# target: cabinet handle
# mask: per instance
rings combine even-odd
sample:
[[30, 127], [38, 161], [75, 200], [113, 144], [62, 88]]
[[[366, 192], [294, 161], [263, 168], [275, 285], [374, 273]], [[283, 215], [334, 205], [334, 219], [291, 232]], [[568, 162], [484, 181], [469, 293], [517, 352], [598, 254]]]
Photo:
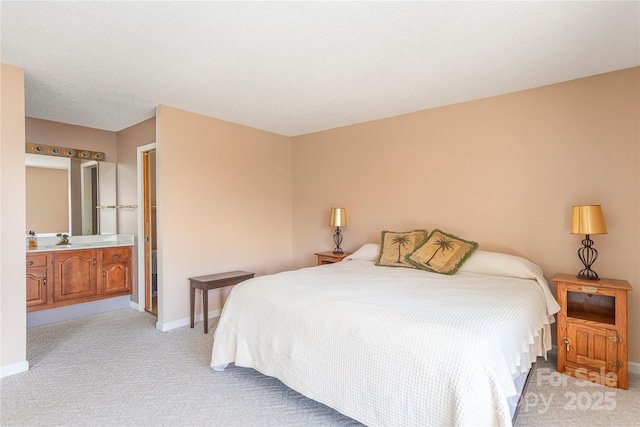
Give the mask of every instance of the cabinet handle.
[[96, 263], [96, 257], [93, 257], [93, 264], [95, 267]]
[[46, 286], [47, 281], [47, 277], [45, 274], [43, 277], [43, 286]]
[[34, 264], [34, 261], [32, 261], [28, 260], [27, 262], [26, 260], [26, 266], [30, 266]]
[[106, 271], [104, 268], [102, 271], [102, 276], [105, 277], [106, 277]]
[[118, 258], [122, 256], [122, 254], [120, 253], [115, 253], [110, 256], [115, 257], [117, 257]]

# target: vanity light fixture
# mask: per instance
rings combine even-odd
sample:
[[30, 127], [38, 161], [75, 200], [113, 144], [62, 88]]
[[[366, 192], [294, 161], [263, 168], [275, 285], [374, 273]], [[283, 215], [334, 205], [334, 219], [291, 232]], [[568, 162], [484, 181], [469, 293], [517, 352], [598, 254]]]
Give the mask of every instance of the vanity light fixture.
[[594, 242], [590, 239], [590, 235], [595, 234], [607, 234], [607, 230], [603, 214], [601, 205], [581, 205], [572, 207], [572, 215], [571, 234], [584, 234], [586, 239], [582, 240], [583, 247], [577, 251], [579, 257], [585, 268], [578, 273], [577, 277], [581, 279], [594, 280], [599, 280], [597, 273], [591, 269], [591, 265], [594, 263], [598, 256], [598, 251], [592, 247]]
[[26, 143], [25, 146], [25, 153], [39, 154], [62, 157], [86, 159], [100, 161], [104, 160], [104, 152], [95, 152], [87, 150], [83, 150], [72, 148], [59, 147], [40, 144]]
[[347, 225], [346, 212], [346, 208], [331, 208], [330, 221], [330, 226], [336, 227], [336, 229], [333, 238], [336, 246], [333, 251], [334, 254], [342, 254], [345, 252], [341, 249], [340, 245], [343, 239], [341, 232], [340, 227], [344, 227]]

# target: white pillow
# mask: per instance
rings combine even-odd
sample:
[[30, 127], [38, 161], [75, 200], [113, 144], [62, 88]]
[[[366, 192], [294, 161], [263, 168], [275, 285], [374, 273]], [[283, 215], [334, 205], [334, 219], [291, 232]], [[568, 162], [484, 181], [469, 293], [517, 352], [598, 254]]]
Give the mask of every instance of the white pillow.
[[463, 265], [459, 268], [458, 272], [463, 272], [528, 279], [535, 279], [543, 290], [546, 298], [548, 314], [551, 315], [559, 311], [560, 307], [552, 294], [544, 277], [542, 269], [536, 264], [524, 258], [516, 256], [499, 253], [477, 250], [471, 255]]
[[365, 244], [353, 253], [344, 258], [343, 261], [348, 260], [358, 260], [375, 261], [379, 255], [380, 245], [372, 243]]
[[538, 275], [543, 275], [540, 267], [528, 260], [521, 257], [500, 253], [477, 250], [476, 252], [469, 257], [463, 265], [459, 268], [458, 272], [467, 272], [481, 274], [523, 278], [537, 278]]

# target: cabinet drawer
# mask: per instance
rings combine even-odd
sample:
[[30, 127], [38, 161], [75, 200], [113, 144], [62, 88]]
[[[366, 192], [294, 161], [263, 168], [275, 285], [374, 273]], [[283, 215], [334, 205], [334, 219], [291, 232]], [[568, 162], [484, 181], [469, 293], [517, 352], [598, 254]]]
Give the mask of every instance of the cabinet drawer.
[[102, 249], [102, 262], [105, 263], [120, 262], [123, 260], [131, 260], [131, 247], [117, 247], [115, 248], [106, 248]]
[[32, 267], [43, 267], [47, 266], [47, 259], [48, 257], [46, 253], [38, 253], [36, 254], [28, 254], [26, 258], [26, 266], [27, 268]]

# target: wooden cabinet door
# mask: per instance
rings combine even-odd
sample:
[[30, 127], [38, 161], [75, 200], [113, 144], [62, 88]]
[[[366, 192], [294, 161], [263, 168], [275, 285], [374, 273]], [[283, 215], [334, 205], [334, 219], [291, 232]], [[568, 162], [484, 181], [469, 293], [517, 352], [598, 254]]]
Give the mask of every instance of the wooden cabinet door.
[[132, 276], [131, 247], [119, 247], [110, 249], [103, 249], [101, 253], [102, 265], [101, 294], [117, 294], [115, 293], [126, 294], [132, 292]]
[[51, 267], [47, 254], [28, 254], [26, 261], [26, 302], [27, 308], [45, 305], [49, 302], [49, 294], [53, 289], [49, 290], [51, 283], [52, 276], [51, 271]]
[[566, 329], [566, 335], [570, 343], [568, 344], [566, 358], [568, 364], [573, 364], [573, 368], [584, 368], [590, 372], [606, 373], [611, 372], [617, 375], [618, 371], [618, 367], [616, 363], [618, 359], [618, 352], [617, 335], [616, 330], [599, 327], [595, 327], [575, 322], [567, 322]]
[[71, 250], [57, 252], [54, 256], [54, 266], [55, 284], [54, 301], [64, 301], [93, 296], [97, 295], [97, 250]]

